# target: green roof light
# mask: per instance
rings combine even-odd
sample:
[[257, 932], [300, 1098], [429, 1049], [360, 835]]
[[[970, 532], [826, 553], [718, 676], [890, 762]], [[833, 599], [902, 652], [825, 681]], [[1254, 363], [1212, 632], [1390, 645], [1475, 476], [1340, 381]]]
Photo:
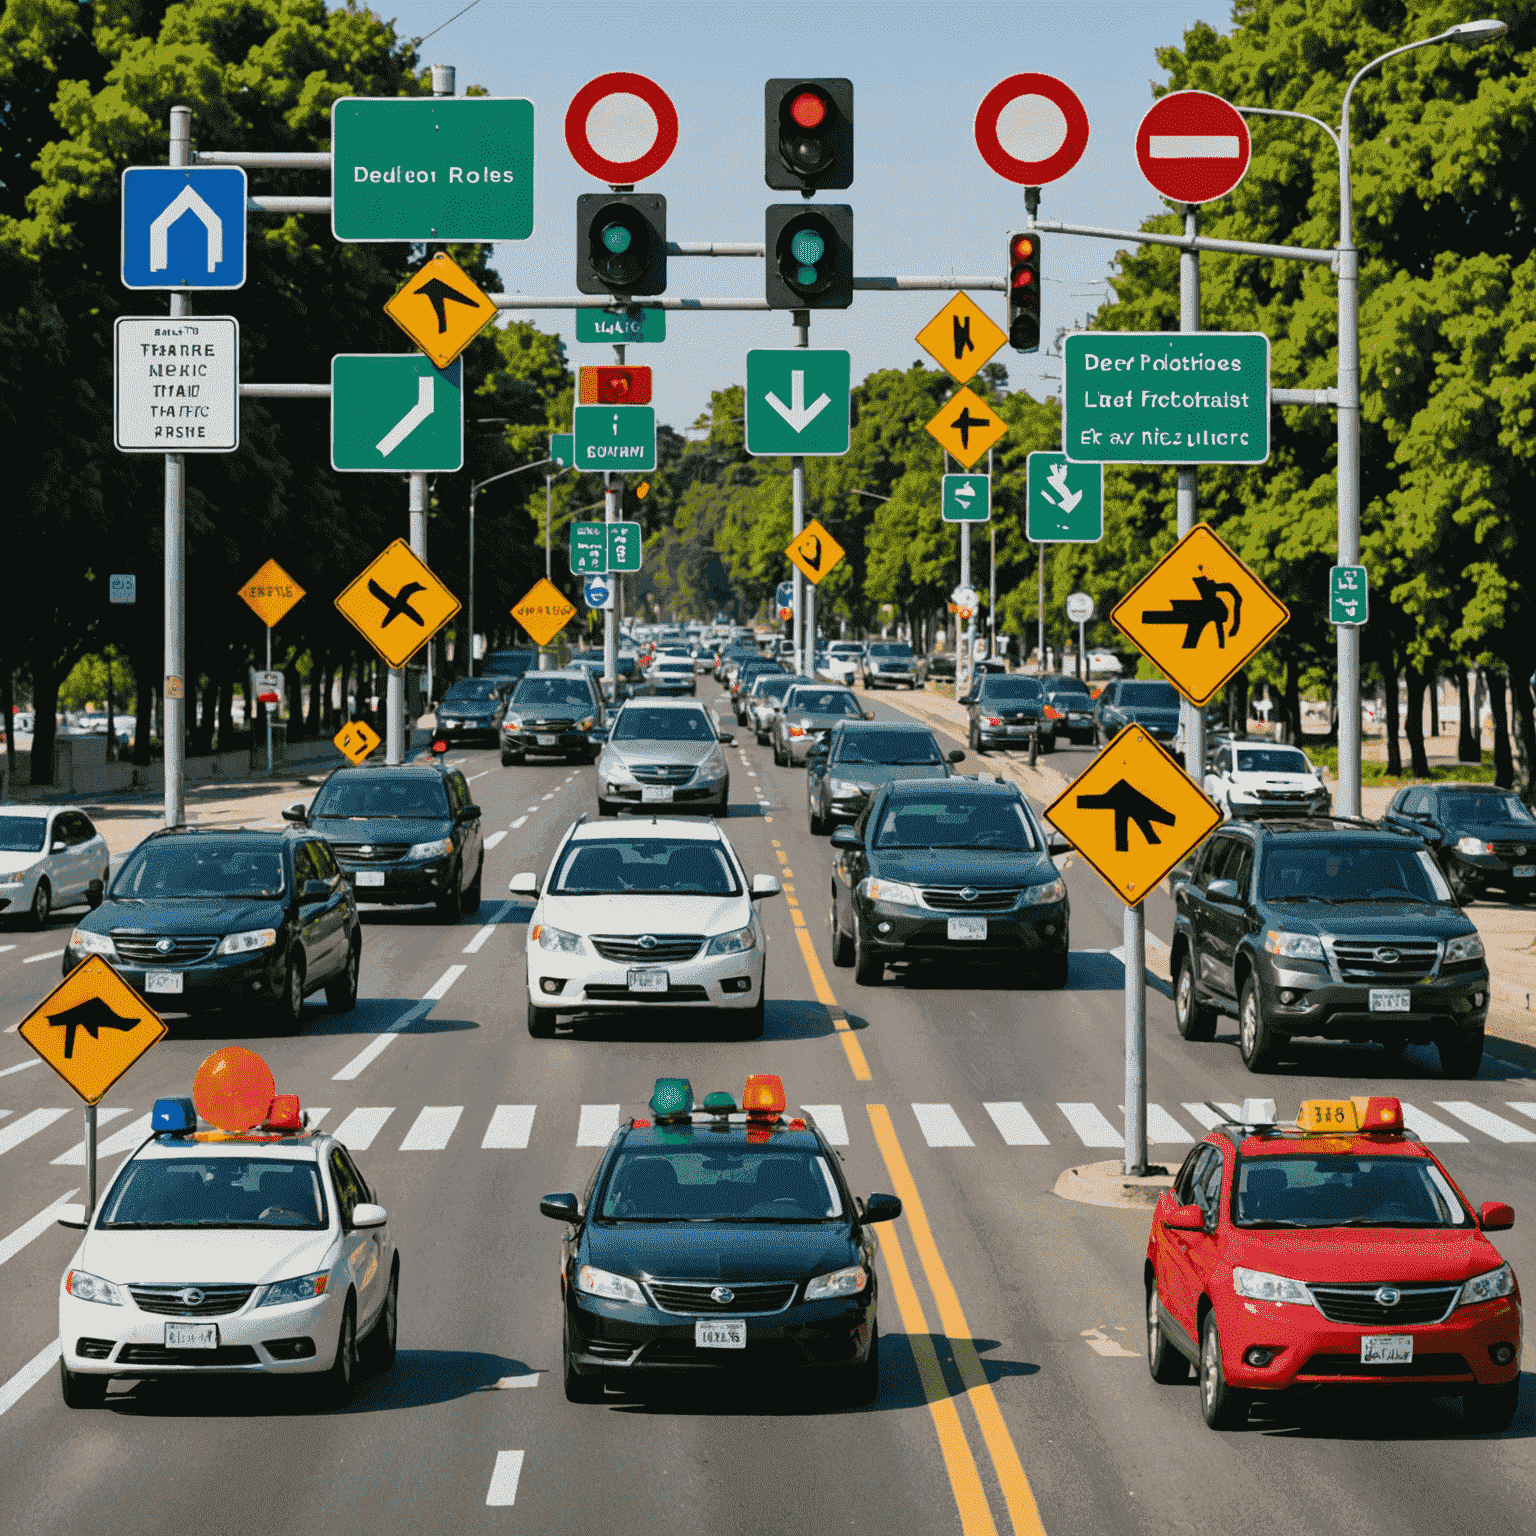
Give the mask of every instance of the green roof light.
[[694, 1103], [693, 1092], [690, 1081], [684, 1078], [657, 1078], [649, 1106], [657, 1122], [685, 1118], [691, 1114]]

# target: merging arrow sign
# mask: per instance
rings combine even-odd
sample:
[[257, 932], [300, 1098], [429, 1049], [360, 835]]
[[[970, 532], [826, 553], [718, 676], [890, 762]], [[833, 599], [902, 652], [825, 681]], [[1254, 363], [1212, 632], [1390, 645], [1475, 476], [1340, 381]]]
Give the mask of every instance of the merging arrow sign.
[[223, 258], [223, 221], [189, 185], [152, 221], [149, 230], [150, 272], [165, 270], [169, 265], [168, 237], [170, 228], [186, 213], [190, 212], [202, 222], [207, 232], [207, 271], [212, 274]]
[[[1063, 462], [1051, 466], [1048, 476], [1049, 485], [1058, 493], [1057, 505], [1065, 512], [1071, 512], [1082, 498], [1084, 494], [1082, 490], [1070, 491], [1067, 485], [1068, 465]], [[1053, 499], [1047, 496], [1047, 500]]]
[[424, 421], [432, 415], [434, 410], [434, 381], [429, 377], [424, 376], [417, 379], [418, 395], [416, 403], [407, 414], [403, 416], [377, 444], [378, 453], [387, 457]]
[[830, 403], [830, 398], [824, 391], [808, 408], [805, 403], [805, 374], [803, 370], [791, 370], [791, 403], [787, 408], [773, 391], [766, 394], [766, 401], [796, 433], [803, 432]]

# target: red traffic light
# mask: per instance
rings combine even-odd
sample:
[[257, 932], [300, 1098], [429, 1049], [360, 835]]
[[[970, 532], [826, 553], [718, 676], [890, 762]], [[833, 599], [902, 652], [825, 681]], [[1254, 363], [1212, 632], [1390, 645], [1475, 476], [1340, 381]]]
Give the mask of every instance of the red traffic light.
[[1034, 278], [1033, 272], [1026, 268], [1015, 273], [1012, 278], [1012, 287], [1017, 288], [1027, 288], [1033, 286]]
[[827, 117], [828, 105], [826, 98], [816, 91], [806, 90], [796, 95], [791, 102], [790, 113], [796, 124], [803, 128], [812, 129], [819, 127]]
[[1036, 243], [1032, 235], [1020, 234], [1013, 238], [1010, 252], [1012, 260], [1016, 262], [1028, 260], [1034, 256], [1036, 251]]
[[652, 398], [652, 372], [650, 366], [582, 366], [579, 371], [578, 402], [584, 404], [649, 404]]

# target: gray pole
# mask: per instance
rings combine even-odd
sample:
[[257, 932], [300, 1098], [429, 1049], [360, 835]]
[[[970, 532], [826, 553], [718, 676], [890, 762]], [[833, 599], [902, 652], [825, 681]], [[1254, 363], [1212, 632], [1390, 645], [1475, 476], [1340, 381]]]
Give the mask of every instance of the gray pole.
[[97, 1106], [87, 1105], [84, 1111], [84, 1143], [86, 1168], [85, 1207], [86, 1217], [88, 1224], [96, 1208], [97, 1196]]
[[[996, 632], [996, 569], [995, 546], [995, 524], [991, 522], [989, 505], [989, 617], [988, 621], [989, 637], [988, 654], [993, 657], [997, 655]], [[988, 449], [989, 504], [990, 502], [991, 480], [993, 472], [993, 450]]]
[[[164, 676], [162, 688], [162, 736], [164, 747], [164, 819], [167, 826], [181, 825], [185, 820], [184, 780], [185, 768], [185, 484], [186, 456], [173, 453], [165, 455], [164, 506]], [[184, 166], [191, 164], [191, 108], [176, 105], [170, 111], [169, 165]], [[169, 297], [169, 314], [174, 318], [190, 314], [189, 294], [173, 291]]]
[[[269, 706], [265, 709], [267, 773], [271, 775], [274, 769], [273, 750], [273, 709]], [[269, 673], [272, 669], [272, 628], [269, 624], [266, 628], [266, 668]]]
[[546, 570], [546, 579], [552, 579], [552, 555], [551, 536], [552, 514], [552, 490], [553, 474], [546, 474], [546, 515], [545, 538]]
[[1038, 545], [1038, 640], [1041, 672], [1048, 670], [1046, 654], [1045, 605], [1045, 562], [1048, 545], [1043, 542]]
[[[1197, 251], [1185, 250], [1180, 252], [1180, 330], [1187, 333], [1200, 331], [1199, 255]], [[1183, 699], [1181, 706], [1185, 752], [1184, 757], [1186, 771], [1197, 784], [1203, 782], [1205, 755], [1205, 719], [1203, 710]], [[1181, 539], [1194, 529], [1197, 512], [1197, 468], [1193, 465], [1180, 465], [1177, 470], [1177, 532]], [[1185, 234], [1192, 239], [1198, 236], [1196, 207], [1187, 206], [1185, 210]]]
[[1128, 1175], [1145, 1175], [1147, 1168], [1146, 1105], [1146, 1047], [1145, 930], [1144, 914], [1141, 905], [1127, 905], [1124, 910], [1123, 943], [1125, 979], [1125, 1025], [1124, 1172]]
[[1078, 637], [1076, 674], [1077, 680], [1083, 681], [1086, 667], [1085, 658], [1085, 627], [1086, 621], [1079, 621], [1079, 637]]
[[[961, 697], [968, 691], [967, 684], [970, 671], [970, 650], [969, 635], [974, 623], [974, 609], [967, 615], [957, 615], [956, 698]], [[959, 585], [963, 588], [971, 586], [971, 543], [969, 522], [960, 522]]]
[[[618, 699], [617, 652], [617, 611], [615, 606], [604, 610], [604, 670], [605, 680], [611, 690], [613, 700], [616, 706]], [[604, 510], [605, 522], [614, 522], [617, 518], [618, 491], [614, 485], [612, 472], [604, 470]]]
[[472, 678], [475, 674], [474, 639], [475, 635], [474, 616], [475, 570], [475, 524], [477, 487], [471, 485], [469, 501], [468, 538], [467, 621], [468, 634], [466, 656], [467, 670], [466, 675]]
[[[1337, 498], [1338, 502], [1337, 564], [1359, 564], [1360, 551], [1359, 463], [1360, 390], [1359, 381], [1358, 253], [1352, 241], [1349, 117], [1350, 93], [1345, 93], [1338, 142], [1340, 177], [1340, 234], [1338, 252]], [[1339, 737], [1337, 815], [1360, 817], [1361, 813], [1360, 628], [1340, 625], [1336, 630]], [[1396, 687], [1396, 678], [1386, 679], [1386, 687]]]
[[[804, 621], [806, 614], [807, 583], [802, 571], [796, 564], [792, 571], [792, 633], [794, 674], [807, 676], [815, 655], [805, 657]], [[797, 540], [805, 527], [805, 466], [803, 456], [792, 456], [792, 535]], [[794, 345], [798, 348], [808, 348], [809, 310], [792, 310], [791, 314], [795, 333]]]

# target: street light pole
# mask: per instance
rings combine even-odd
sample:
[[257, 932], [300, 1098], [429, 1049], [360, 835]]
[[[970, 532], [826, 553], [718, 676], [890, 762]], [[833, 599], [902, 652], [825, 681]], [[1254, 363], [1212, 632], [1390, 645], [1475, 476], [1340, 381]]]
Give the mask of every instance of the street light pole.
[[[474, 676], [475, 532], [476, 502], [479, 491], [490, 484], [528, 469], [540, 467], [556, 461], [548, 458], [508, 470], [471, 485], [469, 489], [468, 520], [468, 570], [467, 623], [469, 632], [468, 651], [468, 676]], [[546, 565], [548, 574], [548, 520], [546, 520]]]

